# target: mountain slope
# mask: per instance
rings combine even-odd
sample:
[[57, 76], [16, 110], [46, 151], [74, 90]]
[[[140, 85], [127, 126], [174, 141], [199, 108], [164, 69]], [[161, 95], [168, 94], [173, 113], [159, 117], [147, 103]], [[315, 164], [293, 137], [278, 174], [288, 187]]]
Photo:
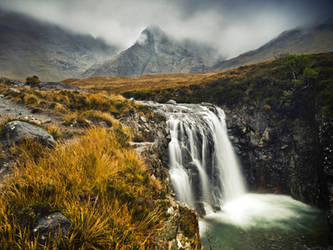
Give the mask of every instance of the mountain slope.
[[232, 59], [219, 62], [209, 70], [212, 71], [221, 71], [226, 69], [238, 67], [243, 65], [254, 64], [263, 61], [272, 59], [282, 54], [304, 54], [323, 53], [333, 51], [333, 20], [331, 19], [322, 24], [312, 27], [295, 29], [281, 33], [279, 36], [256, 50], [250, 51]]
[[12, 78], [24, 79], [28, 75], [35, 74], [41, 77], [42, 80], [60, 80], [65, 78], [78, 76], [84, 71], [96, 62], [109, 58], [116, 53], [116, 47], [108, 45], [100, 39], [96, 39], [89, 35], [76, 34], [52, 24], [46, 23], [40, 21], [24, 15], [0, 10], [0, 75]]
[[136, 76], [145, 74], [166, 73], [190, 73], [203, 72], [207, 69], [207, 65], [211, 64], [213, 60], [215, 52], [212, 48], [196, 43], [189, 41], [180, 42], [170, 37], [159, 28], [154, 26], [150, 26], [143, 31], [135, 44], [115, 57], [101, 64], [94, 65], [84, 73], [84, 76]]

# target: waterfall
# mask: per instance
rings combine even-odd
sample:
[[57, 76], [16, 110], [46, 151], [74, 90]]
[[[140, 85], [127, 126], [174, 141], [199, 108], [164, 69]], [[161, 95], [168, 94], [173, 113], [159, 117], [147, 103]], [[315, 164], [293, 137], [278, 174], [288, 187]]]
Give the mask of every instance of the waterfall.
[[283, 236], [279, 242], [281, 249], [286, 249], [286, 242], [292, 242], [317, 229], [321, 236], [316, 241], [321, 242], [329, 239], [329, 232], [326, 221], [325, 214], [319, 210], [295, 200], [288, 196], [283, 195], [247, 193], [238, 162], [228, 137], [224, 111], [211, 104], [178, 104], [174, 103], [162, 104], [151, 102], [143, 102], [165, 117], [170, 131], [171, 140], [168, 146], [169, 162], [169, 172], [171, 183], [177, 199], [190, 205], [201, 215], [199, 222], [200, 235], [203, 245], [207, 249], [211, 249], [213, 244], [214, 249], [270, 249], [273, 240]]
[[206, 210], [220, 210], [225, 202], [235, 199], [245, 193], [245, 186], [233, 148], [228, 138], [225, 117], [223, 110], [213, 105], [208, 104], [204, 105], [192, 104], [165, 104], [149, 103], [157, 109], [167, 118], [167, 123], [170, 130], [171, 140], [168, 147], [169, 153], [169, 172], [172, 185], [176, 195], [177, 199], [190, 205], [195, 208], [200, 204], [203, 204]]
[[173, 187], [179, 200], [195, 206], [195, 203], [201, 202], [214, 208], [221, 208], [223, 203], [234, 199], [245, 193], [245, 187], [236, 157], [231, 144], [228, 138], [224, 112], [220, 108], [210, 105], [206, 105], [181, 104], [170, 106], [167, 113], [167, 122], [170, 130], [171, 138], [169, 145], [169, 159], [170, 175]]

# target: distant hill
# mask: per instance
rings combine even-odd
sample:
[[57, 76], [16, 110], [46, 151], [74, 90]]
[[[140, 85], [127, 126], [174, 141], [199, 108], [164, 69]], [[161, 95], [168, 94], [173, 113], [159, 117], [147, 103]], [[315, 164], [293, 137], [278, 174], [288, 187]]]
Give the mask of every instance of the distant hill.
[[333, 18], [321, 24], [311, 27], [295, 29], [283, 32], [276, 38], [256, 50], [250, 51], [239, 56], [225, 61], [221, 61], [212, 67], [209, 71], [220, 71], [231, 68], [235, 68], [243, 65], [254, 64], [263, 61], [272, 59], [282, 54], [306, 54], [323, 53], [333, 51]]
[[168, 73], [193, 73], [204, 72], [214, 63], [217, 54], [216, 51], [208, 46], [191, 41], [178, 41], [168, 35], [158, 27], [154, 26], [150, 26], [141, 33], [139, 38], [135, 44], [110, 60], [108, 60], [103, 63], [94, 65], [82, 75], [86, 77], [93, 76], [137, 76], [145, 74]]
[[0, 76], [5, 76], [18, 79], [23, 79], [28, 75], [37, 74], [43, 81], [60, 80], [66, 78], [78, 76], [92, 65], [107, 58], [109, 58], [117, 52], [117, 47], [109, 45], [100, 39], [96, 39], [89, 35], [77, 34], [52, 24], [40, 21], [30, 17], [21, 14], [0, 10]]

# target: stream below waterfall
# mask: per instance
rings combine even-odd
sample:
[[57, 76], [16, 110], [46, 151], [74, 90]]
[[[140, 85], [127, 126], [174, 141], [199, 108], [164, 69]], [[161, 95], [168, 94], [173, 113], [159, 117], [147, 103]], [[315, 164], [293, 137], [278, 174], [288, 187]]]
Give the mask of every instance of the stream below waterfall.
[[320, 210], [295, 200], [288, 196], [268, 194], [255, 194], [247, 192], [246, 187], [238, 161], [228, 137], [224, 111], [211, 104], [178, 104], [174, 103], [164, 104], [148, 102], [149, 105], [166, 117], [171, 136], [171, 140], [169, 144], [169, 174], [174, 191], [178, 200], [186, 203], [198, 212], [201, 216], [199, 223], [200, 233], [203, 245], [207, 249], [308, 249], [307, 246], [328, 246], [329, 232], [325, 217]]

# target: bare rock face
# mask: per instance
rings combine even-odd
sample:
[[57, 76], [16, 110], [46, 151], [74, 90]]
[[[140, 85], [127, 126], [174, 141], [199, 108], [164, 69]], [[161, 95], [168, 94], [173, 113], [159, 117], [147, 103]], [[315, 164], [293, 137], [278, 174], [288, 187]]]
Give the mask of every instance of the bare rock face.
[[112, 57], [118, 50], [116, 46], [110, 45], [104, 41], [89, 35], [78, 34], [49, 23], [44, 22], [26, 15], [9, 11], [0, 10], [0, 30], [1, 34], [0, 41], [0, 52], [2, 59], [0, 62], [0, 74], [8, 77], [22, 80], [29, 75], [37, 75], [44, 81], [56, 81], [68, 78], [77, 77], [92, 65], [96, 63]]
[[170, 206], [167, 212], [168, 216], [168, 220], [164, 224], [160, 234], [161, 239], [162, 239], [166, 242], [165, 249], [170, 249], [174, 250], [179, 249], [188, 249], [186, 250], [195, 249], [201, 249], [201, 245], [200, 241], [198, 221], [198, 216], [196, 212], [185, 204], [177, 202], [171, 199]]
[[46, 131], [42, 128], [32, 124], [26, 122], [20, 121], [12, 121], [8, 123], [7, 123], [0, 133], [0, 141], [5, 147], [22, 141], [26, 139], [31, 139], [39, 141], [43, 144], [48, 146], [50, 147], [54, 147], [56, 143], [53, 137]]
[[210, 71], [221, 71], [232, 68], [236, 68], [240, 66], [254, 64], [263, 61], [272, 59], [276, 56], [283, 54], [287, 51], [291, 54], [306, 54], [323, 53], [332, 51], [333, 41], [333, 35], [332, 31], [333, 29], [332, 18], [324, 23], [311, 27], [296, 28], [296, 29], [285, 31], [277, 37], [255, 50], [250, 51], [231, 59], [221, 61], [211, 68]]
[[194, 44], [194, 42], [186, 42], [178, 41], [169, 36], [158, 27], [154, 26], [148, 26], [141, 34], [139, 38], [134, 45], [111, 59], [106, 61], [103, 63], [94, 65], [83, 74], [83, 76], [137, 76], [146, 74], [167, 73], [193, 73], [204, 72], [212, 59], [218, 54], [214, 49], [206, 45], [200, 44]]
[[54, 238], [56, 234], [61, 234], [62, 236], [66, 236], [69, 232], [70, 227], [71, 223], [65, 216], [58, 212], [56, 212], [44, 217], [40, 218], [37, 223], [33, 230], [34, 236], [38, 236], [38, 240], [40, 244], [45, 244], [49, 234], [50, 236], [51, 234], [51, 238]]
[[155, 112], [153, 117], [144, 117], [139, 115], [138, 112], [134, 112], [129, 116], [122, 119], [122, 122], [132, 129], [136, 133], [142, 135], [142, 141], [131, 143], [145, 162], [149, 172], [152, 177], [158, 179], [164, 188], [167, 195], [165, 200], [161, 201], [168, 205], [168, 206], [165, 216], [166, 218], [162, 225], [162, 230], [160, 231], [158, 239], [160, 248], [155, 249], [201, 249], [198, 221], [198, 216], [196, 212], [185, 204], [177, 202], [172, 196], [171, 187], [167, 170], [168, 161], [167, 156], [167, 150], [168, 144], [171, 138], [167, 126], [165, 117], [161, 116], [159, 113]]

